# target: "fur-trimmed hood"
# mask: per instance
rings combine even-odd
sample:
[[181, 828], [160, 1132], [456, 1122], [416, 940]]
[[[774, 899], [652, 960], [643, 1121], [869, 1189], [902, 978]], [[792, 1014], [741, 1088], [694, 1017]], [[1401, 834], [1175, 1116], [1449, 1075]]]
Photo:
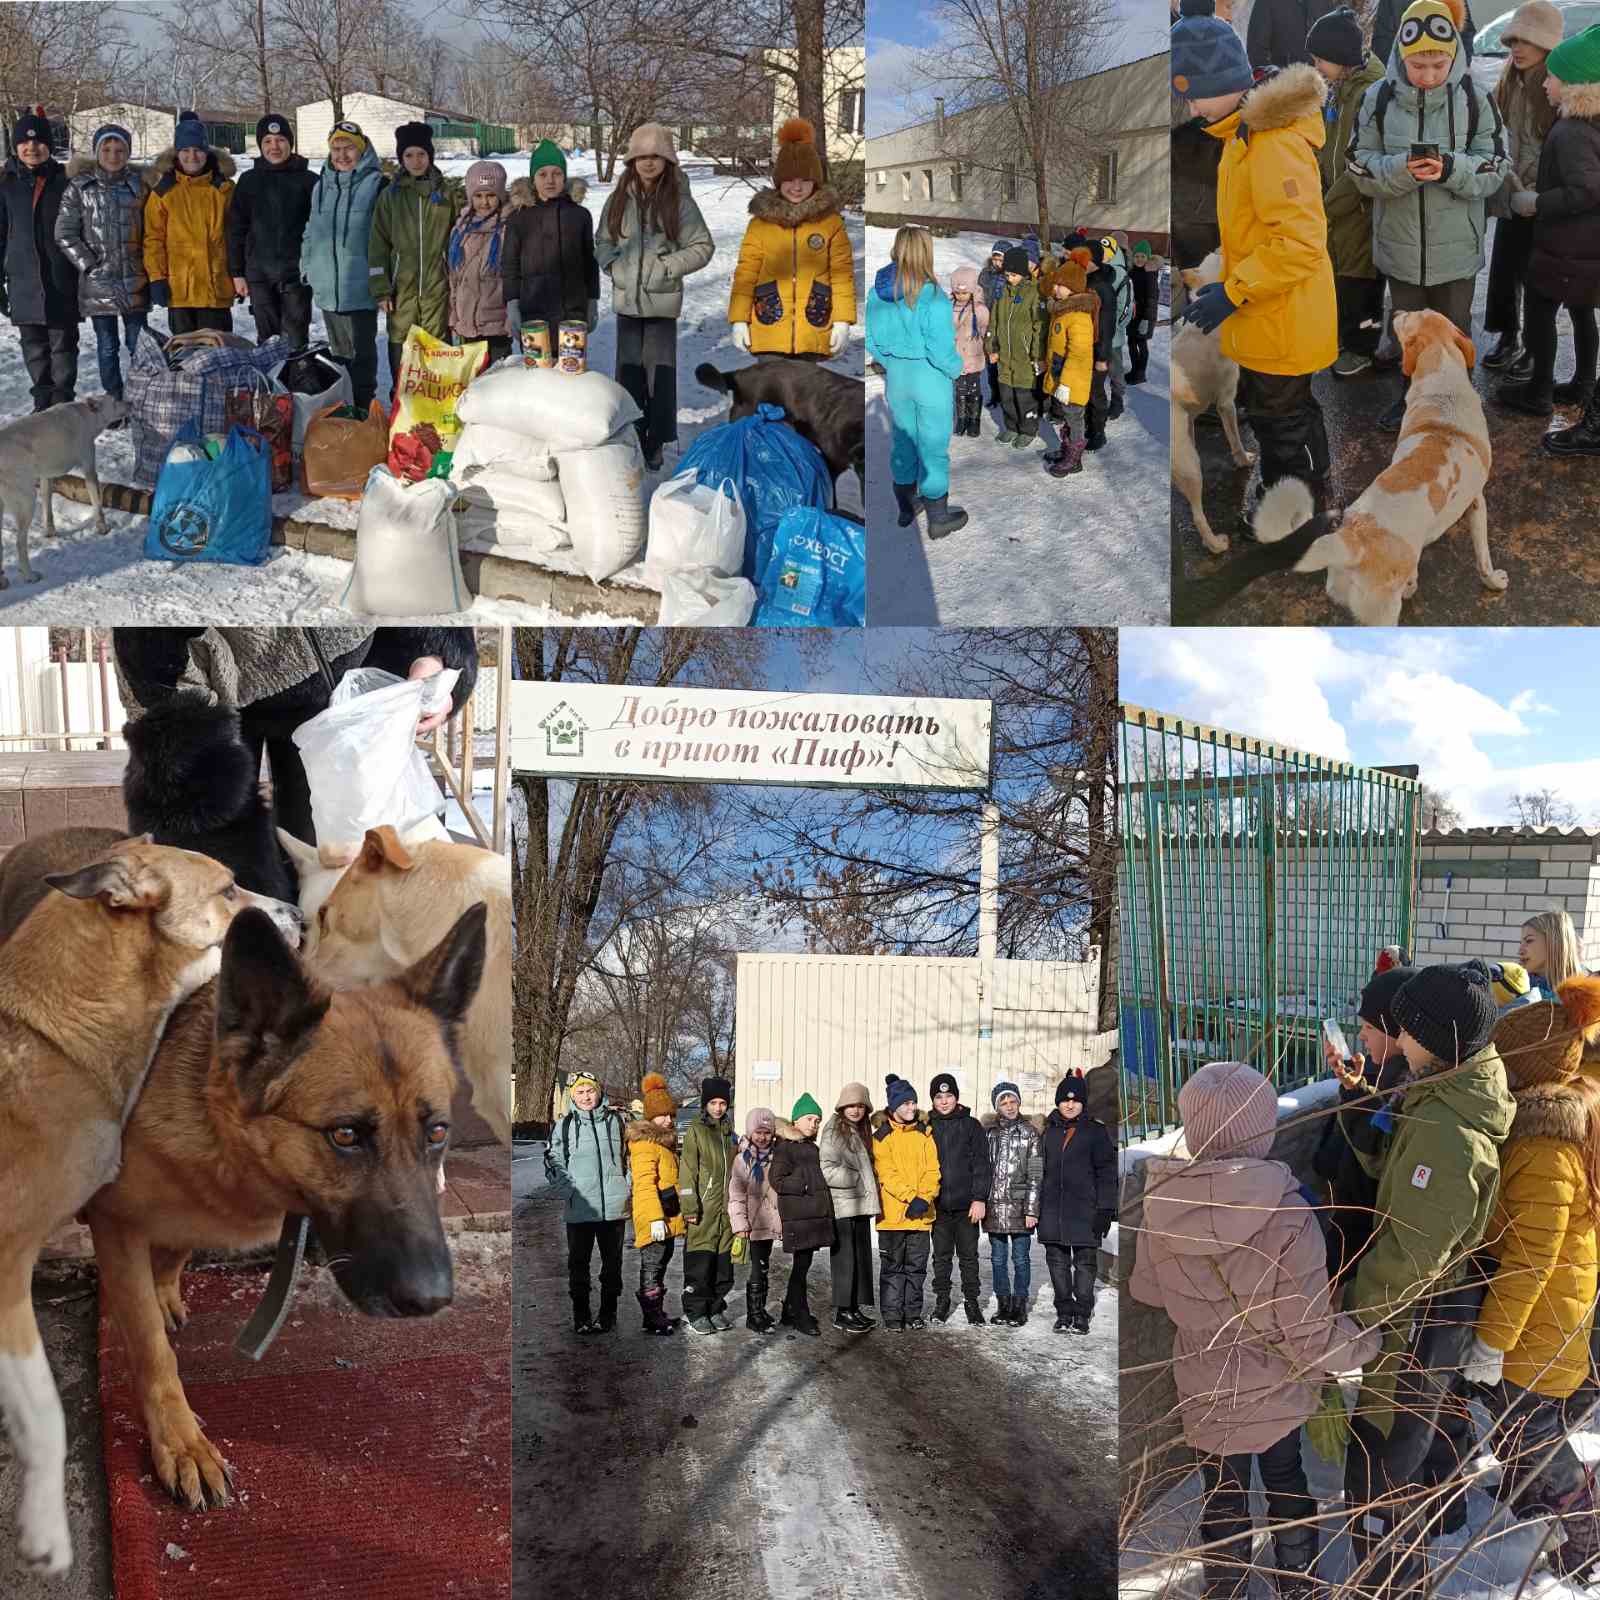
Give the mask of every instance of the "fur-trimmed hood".
[[[80, 155], [70, 157], [66, 167], [68, 180], [76, 180], [91, 177], [101, 170], [94, 155]], [[118, 175], [119, 179], [125, 175], [133, 177], [147, 190], [153, 188], [157, 178], [148, 164], [143, 165], [130, 161]]]
[[758, 191], [749, 202], [748, 211], [751, 216], [786, 227], [796, 228], [842, 210], [841, 199], [831, 185], [824, 183], [804, 201], [797, 203], [787, 201], [776, 187]]
[[[886, 1109], [880, 1109], [873, 1112], [870, 1120], [874, 1137], [878, 1137], [890, 1127], [891, 1119]], [[928, 1113], [919, 1108], [916, 1118], [909, 1124], [899, 1124], [907, 1128], [918, 1129], [927, 1132], [931, 1126]]]
[[[1045, 1123], [1044, 1114], [1031, 1114], [1021, 1115], [1015, 1120], [1028, 1126], [1037, 1134], [1043, 1134]], [[987, 1131], [1002, 1124], [997, 1112], [982, 1114], [979, 1120], [981, 1126]]]
[[[226, 179], [236, 176], [237, 165], [230, 153], [215, 147], [207, 146], [207, 152], [211, 159], [211, 166], [194, 176], [205, 176], [211, 171]], [[176, 147], [169, 146], [157, 155], [148, 169], [154, 176], [146, 185], [152, 187], [169, 173], [176, 172]]]
[[1296, 63], [1274, 74], [1246, 94], [1239, 108], [1240, 124], [1253, 133], [1286, 128], [1309, 117], [1320, 123], [1328, 91], [1327, 83], [1309, 63]]
[[661, 1127], [649, 1119], [642, 1117], [626, 1124], [625, 1137], [629, 1143], [643, 1141], [654, 1142], [676, 1152], [678, 1144], [677, 1132], [675, 1128], [669, 1129]]
[[1048, 316], [1052, 317], [1071, 312], [1081, 312], [1097, 319], [1100, 306], [1100, 299], [1096, 294], [1088, 292], [1071, 293], [1062, 301], [1058, 301], [1052, 296], [1042, 302]]
[[1558, 110], [1558, 116], [1582, 119], [1600, 119], [1600, 83], [1566, 84], [1563, 89], [1562, 103]]
[[1580, 1077], [1569, 1081], [1540, 1083], [1512, 1092], [1517, 1109], [1508, 1141], [1529, 1138], [1552, 1138], [1583, 1146], [1587, 1143], [1591, 1124], [1600, 1107], [1600, 1085], [1586, 1078]]
[[[507, 199], [502, 209], [507, 213], [513, 210], [534, 206], [539, 202], [530, 177], [524, 176], [512, 180], [508, 186]], [[571, 201], [571, 196], [564, 190], [559, 198], [565, 198]]]
[[794, 1122], [778, 1116], [775, 1121], [775, 1138], [793, 1141], [805, 1141], [806, 1136], [802, 1134]]

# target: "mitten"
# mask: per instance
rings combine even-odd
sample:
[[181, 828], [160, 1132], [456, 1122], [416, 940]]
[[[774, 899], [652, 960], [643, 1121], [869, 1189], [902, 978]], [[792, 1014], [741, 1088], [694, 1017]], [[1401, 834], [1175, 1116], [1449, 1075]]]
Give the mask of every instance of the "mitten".
[[732, 324], [731, 331], [734, 345], [741, 351], [748, 353], [751, 348], [750, 328], [748, 323], [738, 322]]
[[153, 304], [162, 307], [168, 307], [170, 303], [170, 294], [168, 282], [164, 280], [152, 280], [149, 285], [150, 298]]
[[909, 1220], [918, 1220], [927, 1215], [930, 1209], [929, 1203], [925, 1199], [918, 1197], [911, 1202], [906, 1208], [906, 1215]]
[[667, 1224], [664, 1220], [658, 1219], [651, 1223], [650, 1234], [653, 1242], [659, 1244], [666, 1241], [668, 1234]]

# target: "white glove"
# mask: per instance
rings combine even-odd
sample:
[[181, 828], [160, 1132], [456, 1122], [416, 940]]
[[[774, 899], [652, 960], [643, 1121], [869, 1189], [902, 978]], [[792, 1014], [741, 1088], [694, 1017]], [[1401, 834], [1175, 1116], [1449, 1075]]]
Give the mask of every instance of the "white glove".
[[751, 348], [750, 328], [748, 323], [738, 322], [732, 324], [731, 329], [734, 344], [739, 350], [748, 353]]
[[1517, 190], [1510, 195], [1510, 203], [1513, 213], [1520, 217], [1531, 218], [1536, 216], [1538, 195], [1536, 190]]
[[832, 325], [830, 332], [829, 354], [835, 357], [841, 353], [848, 341], [850, 324], [836, 321]]
[[1137, 326], [1137, 332], [1139, 337], [1149, 337], [1151, 330], [1150, 322], [1146, 319], [1141, 319]]
[[1071, 395], [1070, 386], [1064, 383], [1055, 388], [1054, 397], [1063, 404], [1071, 404]]
[[1462, 1377], [1468, 1382], [1488, 1386], [1498, 1384], [1501, 1380], [1504, 1357], [1504, 1352], [1489, 1346], [1474, 1333], [1472, 1346], [1461, 1368]]
[[659, 1219], [651, 1223], [650, 1232], [652, 1241], [657, 1244], [664, 1243], [668, 1236], [667, 1223], [663, 1220]]

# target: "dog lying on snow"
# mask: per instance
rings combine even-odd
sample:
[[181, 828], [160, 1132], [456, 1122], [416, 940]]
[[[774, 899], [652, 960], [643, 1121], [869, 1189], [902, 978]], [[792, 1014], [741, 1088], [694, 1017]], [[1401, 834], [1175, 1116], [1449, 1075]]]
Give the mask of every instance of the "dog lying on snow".
[[1485, 587], [1502, 592], [1508, 585], [1507, 573], [1491, 564], [1484, 493], [1493, 460], [1483, 406], [1469, 379], [1475, 348], [1447, 318], [1434, 311], [1400, 312], [1394, 320], [1405, 375], [1411, 380], [1404, 420], [1392, 462], [1339, 518], [1315, 514], [1311, 490], [1297, 479], [1284, 479], [1265, 494], [1253, 524], [1260, 546], [1212, 578], [1189, 586], [1179, 607], [1186, 621], [1208, 612], [1259, 577], [1273, 571], [1327, 572], [1326, 593], [1361, 623], [1376, 626], [1397, 624], [1403, 601], [1416, 593], [1420, 552], [1467, 515], [1479, 576]]

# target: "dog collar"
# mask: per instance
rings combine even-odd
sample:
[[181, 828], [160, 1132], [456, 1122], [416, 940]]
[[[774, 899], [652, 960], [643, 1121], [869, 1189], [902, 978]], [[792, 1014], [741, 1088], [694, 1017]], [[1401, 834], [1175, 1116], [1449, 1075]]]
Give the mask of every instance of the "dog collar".
[[267, 1287], [255, 1310], [235, 1340], [235, 1351], [253, 1361], [260, 1361], [275, 1339], [286, 1316], [303, 1261], [310, 1234], [310, 1219], [303, 1215], [289, 1213], [285, 1217]]

